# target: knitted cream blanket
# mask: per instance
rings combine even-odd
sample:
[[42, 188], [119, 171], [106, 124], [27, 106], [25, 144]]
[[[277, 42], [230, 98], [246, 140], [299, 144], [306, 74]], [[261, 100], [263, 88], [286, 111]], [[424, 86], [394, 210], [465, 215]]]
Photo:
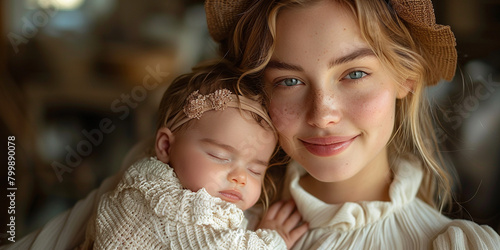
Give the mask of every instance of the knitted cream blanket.
[[254, 232], [240, 228], [244, 220], [243, 212], [233, 204], [209, 195], [205, 189], [194, 192], [183, 188], [171, 167], [154, 158], [145, 158], [132, 165], [125, 173], [123, 178], [114, 191], [103, 195], [99, 204], [95, 224], [95, 241], [93, 246], [97, 249], [124, 248], [145, 249], [206, 249], [210, 248], [225, 249], [286, 249], [285, 243], [275, 230], [258, 230]]

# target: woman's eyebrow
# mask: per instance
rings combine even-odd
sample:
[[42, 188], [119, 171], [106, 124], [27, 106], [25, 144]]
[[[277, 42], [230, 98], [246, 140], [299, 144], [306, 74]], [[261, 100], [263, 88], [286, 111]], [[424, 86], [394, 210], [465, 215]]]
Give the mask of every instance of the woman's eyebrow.
[[[328, 64], [328, 68], [331, 68], [337, 65], [343, 64], [357, 59], [369, 56], [375, 56], [374, 52], [369, 48], [359, 48], [346, 55], [339, 58], [335, 58], [331, 60]], [[304, 71], [302, 67], [300, 66], [275, 60], [270, 60], [265, 69], [291, 70], [289, 71]]]
[[303, 71], [303, 68], [297, 65], [281, 62], [274, 60], [270, 60], [266, 67], [266, 69], [275, 69], [282, 70], [299, 71]]
[[369, 56], [375, 56], [374, 52], [369, 48], [359, 48], [341, 57], [332, 59], [328, 64], [328, 68], [331, 68], [338, 65], [342, 64], [361, 58]]

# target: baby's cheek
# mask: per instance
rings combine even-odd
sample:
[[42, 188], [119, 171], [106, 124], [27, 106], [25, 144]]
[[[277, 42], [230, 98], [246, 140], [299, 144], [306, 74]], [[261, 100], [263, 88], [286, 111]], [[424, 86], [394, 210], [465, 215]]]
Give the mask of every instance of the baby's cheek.
[[249, 185], [249, 189], [247, 195], [247, 206], [250, 207], [256, 204], [260, 198], [261, 197], [262, 189], [262, 182], [263, 184], [262, 178], [251, 179], [252, 183]]
[[199, 189], [197, 190], [201, 189], [201, 187], [205, 188], [208, 193], [213, 196], [218, 196], [223, 184], [226, 180], [224, 174], [223, 176], [223, 171], [214, 171], [210, 172], [199, 173], [198, 176], [199, 179], [195, 180], [193, 180], [201, 183], [197, 183], [201, 185]]

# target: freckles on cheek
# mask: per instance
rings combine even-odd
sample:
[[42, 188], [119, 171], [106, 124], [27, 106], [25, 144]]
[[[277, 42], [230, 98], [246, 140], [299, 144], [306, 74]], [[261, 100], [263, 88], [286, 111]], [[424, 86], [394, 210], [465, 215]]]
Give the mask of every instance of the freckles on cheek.
[[269, 112], [273, 123], [277, 130], [280, 132], [288, 130], [292, 125], [298, 125], [297, 122], [300, 116], [299, 113], [298, 105], [290, 105], [283, 103], [271, 103]]

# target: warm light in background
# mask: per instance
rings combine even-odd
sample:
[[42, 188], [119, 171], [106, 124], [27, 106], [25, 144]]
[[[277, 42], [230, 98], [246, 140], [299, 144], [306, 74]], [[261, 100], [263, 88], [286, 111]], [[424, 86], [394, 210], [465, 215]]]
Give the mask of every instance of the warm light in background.
[[54, 7], [57, 9], [62, 10], [72, 10], [76, 9], [80, 7], [84, 1], [85, 0], [37, 0], [38, 5], [43, 8], [47, 8]]

